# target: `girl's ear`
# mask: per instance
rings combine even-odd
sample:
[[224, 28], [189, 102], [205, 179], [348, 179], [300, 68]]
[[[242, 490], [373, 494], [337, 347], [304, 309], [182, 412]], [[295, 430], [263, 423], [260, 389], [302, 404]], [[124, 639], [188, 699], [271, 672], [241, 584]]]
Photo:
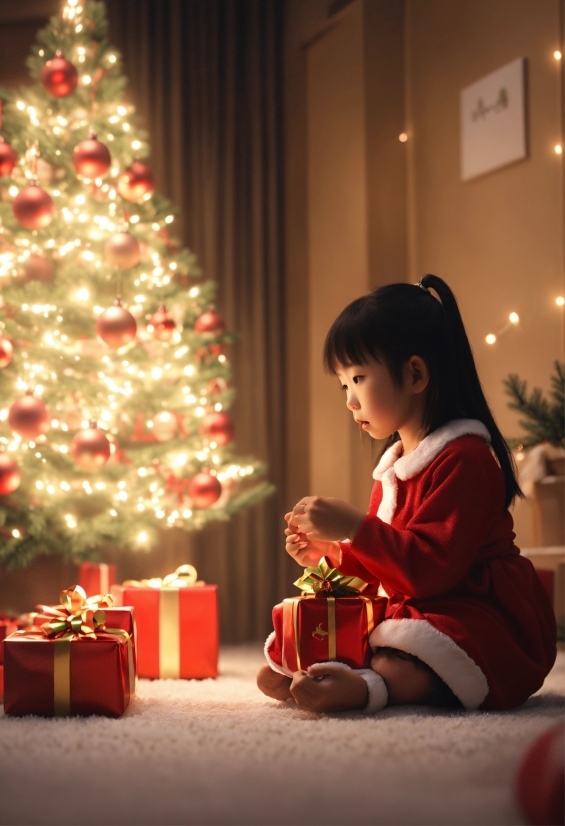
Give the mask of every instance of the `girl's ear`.
[[407, 366], [407, 374], [408, 382], [406, 386], [412, 394], [419, 394], [425, 390], [429, 383], [430, 376], [428, 367], [425, 361], [420, 356], [414, 355], [408, 359]]

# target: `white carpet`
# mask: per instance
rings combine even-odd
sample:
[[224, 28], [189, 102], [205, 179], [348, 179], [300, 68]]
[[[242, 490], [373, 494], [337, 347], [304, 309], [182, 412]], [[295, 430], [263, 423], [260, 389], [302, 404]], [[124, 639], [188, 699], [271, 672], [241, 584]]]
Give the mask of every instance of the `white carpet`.
[[354, 714], [317, 717], [266, 699], [255, 687], [254, 675], [263, 658], [257, 646], [225, 648], [221, 661], [222, 676], [216, 681], [140, 681], [139, 694], [122, 720], [98, 718], [70, 719], [10, 718], [0, 715], [0, 823], [5, 824], [397, 824], [502, 825], [523, 823], [514, 803], [512, 785], [516, 766], [530, 741], [563, 716], [565, 655], [560, 651], [558, 663], [541, 692], [518, 711], [499, 713], [440, 712], [416, 707], [389, 709], [369, 719]]

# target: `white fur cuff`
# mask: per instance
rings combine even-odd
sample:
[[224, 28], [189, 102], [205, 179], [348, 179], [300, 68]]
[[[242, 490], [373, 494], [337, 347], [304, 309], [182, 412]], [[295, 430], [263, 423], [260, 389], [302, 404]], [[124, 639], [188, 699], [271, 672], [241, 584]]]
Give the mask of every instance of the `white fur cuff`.
[[331, 662], [317, 663], [315, 665], [324, 665], [339, 666], [343, 668], [351, 670], [360, 675], [366, 681], [368, 692], [368, 701], [366, 706], [358, 711], [364, 714], [373, 714], [381, 710], [387, 705], [388, 699], [388, 691], [385, 683], [382, 677], [371, 669], [353, 669], [348, 665], [344, 663], [336, 661], [329, 661]]
[[388, 699], [388, 691], [383, 678], [377, 673], [371, 669], [355, 670], [366, 682], [368, 690], [368, 702], [364, 709], [362, 710], [364, 714], [373, 714], [383, 709], [387, 705]]

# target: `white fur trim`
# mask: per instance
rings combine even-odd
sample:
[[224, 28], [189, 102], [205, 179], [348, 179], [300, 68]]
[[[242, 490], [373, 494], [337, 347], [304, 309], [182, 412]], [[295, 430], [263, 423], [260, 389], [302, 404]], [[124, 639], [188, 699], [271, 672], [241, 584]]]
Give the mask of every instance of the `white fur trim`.
[[400, 441], [396, 442], [384, 453], [373, 474], [374, 480], [380, 480], [388, 469], [393, 467], [397, 477], [404, 481], [413, 477], [429, 465], [450, 442], [464, 435], [477, 435], [483, 437], [487, 443], [490, 443], [490, 435], [485, 425], [478, 420], [470, 419], [458, 419], [447, 423], [433, 432], [421, 441], [415, 449], [406, 456], [401, 455], [403, 449]]
[[271, 644], [275, 639], [276, 635], [274, 630], [267, 638], [265, 644], [264, 649], [264, 653], [267, 661], [272, 670], [276, 672], [292, 678], [293, 675], [291, 671], [288, 670], [274, 662], [274, 661], [269, 654], [268, 650]]
[[395, 462], [394, 469], [397, 477], [403, 481], [413, 477], [429, 465], [450, 442], [465, 435], [477, 435], [483, 437], [487, 443], [490, 443], [490, 435], [485, 425], [481, 421], [470, 419], [459, 419], [450, 422], [434, 431], [419, 443], [417, 447], [408, 456], [402, 456]]
[[367, 704], [363, 710], [364, 714], [373, 714], [383, 709], [388, 704], [388, 692], [386, 684], [382, 676], [370, 669], [355, 670], [366, 682], [368, 690], [368, 700]]
[[377, 466], [373, 472], [373, 478], [378, 481], [380, 481], [384, 473], [390, 468], [391, 468], [402, 453], [403, 446], [401, 441], [397, 441], [388, 449], [385, 452], [382, 456]]
[[382, 476], [381, 480], [383, 493], [381, 502], [376, 515], [385, 523], [391, 524], [396, 509], [397, 499], [397, 479], [395, 473], [394, 467], [390, 467]]
[[467, 710], [473, 710], [479, 707], [488, 694], [489, 688], [486, 678], [479, 666], [452, 639], [435, 628], [425, 620], [403, 619], [389, 619], [379, 624], [371, 634], [370, 641], [372, 648], [383, 646], [395, 648], [418, 657], [438, 674], [441, 679], [448, 685]]
[[387, 705], [388, 699], [388, 691], [383, 678], [371, 669], [354, 669], [342, 662], [336, 661], [328, 661], [330, 662], [316, 663], [316, 665], [339, 666], [353, 671], [364, 679], [367, 685], [368, 693], [368, 701], [365, 707], [358, 710], [365, 714], [372, 714], [381, 710]]

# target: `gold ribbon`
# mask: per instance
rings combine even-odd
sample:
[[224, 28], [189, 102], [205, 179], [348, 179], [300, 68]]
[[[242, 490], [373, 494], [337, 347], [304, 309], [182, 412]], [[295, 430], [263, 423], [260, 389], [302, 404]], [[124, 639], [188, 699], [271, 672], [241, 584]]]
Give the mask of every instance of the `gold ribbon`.
[[306, 567], [304, 574], [293, 583], [303, 592], [303, 596], [313, 596], [325, 598], [329, 596], [333, 597], [358, 595], [367, 587], [367, 583], [357, 577], [342, 575], [338, 569], [330, 566], [326, 557], [321, 557], [318, 567]]
[[71, 712], [71, 681], [70, 672], [71, 642], [77, 637], [86, 637], [96, 639], [98, 633], [103, 633], [127, 638], [128, 654], [128, 674], [130, 697], [135, 693], [135, 666], [130, 635], [124, 629], [109, 629], [105, 628], [106, 616], [99, 606], [111, 607], [114, 599], [109, 595], [87, 598], [83, 589], [76, 585], [60, 593], [60, 606], [41, 606], [41, 617], [49, 617], [48, 621], [42, 624], [39, 629], [35, 626], [16, 632], [23, 636], [43, 636], [54, 640], [54, 716], [69, 716]]
[[180, 675], [180, 621], [179, 592], [181, 588], [204, 586], [204, 582], [198, 579], [198, 575], [195, 567], [189, 564], [185, 564], [178, 567], [174, 572], [163, 577], [140, 580], [127, 580], [123, 582], [123, 587], [146, 587], [159, 589], [159, 674], [161, 678], [179, 679]]

